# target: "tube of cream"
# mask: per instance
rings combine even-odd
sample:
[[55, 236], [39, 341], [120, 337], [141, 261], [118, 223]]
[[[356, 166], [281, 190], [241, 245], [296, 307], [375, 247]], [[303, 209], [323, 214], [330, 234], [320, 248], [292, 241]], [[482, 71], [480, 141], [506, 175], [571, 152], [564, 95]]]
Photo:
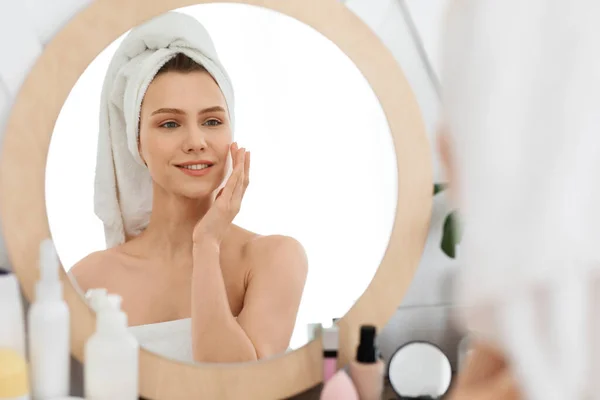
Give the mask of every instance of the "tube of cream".
[[324, 375], [323, 382], [327, 382], [335, 373], [337, 369], [338, 343], [339, 343], [337, 326], [327, 328], [323, 328], [322, 333], [323, 355], [323, 371]]

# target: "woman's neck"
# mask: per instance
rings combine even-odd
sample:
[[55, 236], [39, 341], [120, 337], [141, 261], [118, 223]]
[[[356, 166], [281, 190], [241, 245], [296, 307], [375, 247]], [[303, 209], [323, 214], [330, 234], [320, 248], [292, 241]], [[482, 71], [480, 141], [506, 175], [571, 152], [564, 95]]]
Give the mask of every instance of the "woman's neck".
[[193, 231], [198, 221], [203, 217], [214, 202], [214, 195], [199, 199], [191, 199], [166, 193], [160, 188], [155, 188], [153, 196], [152, 211], [148, 226], [138, 238], [143, 241], [147, 254], [155, 254], [161, 258], [165, 258], [171, 260], [191, 257], [192, 251], [192, 239]]

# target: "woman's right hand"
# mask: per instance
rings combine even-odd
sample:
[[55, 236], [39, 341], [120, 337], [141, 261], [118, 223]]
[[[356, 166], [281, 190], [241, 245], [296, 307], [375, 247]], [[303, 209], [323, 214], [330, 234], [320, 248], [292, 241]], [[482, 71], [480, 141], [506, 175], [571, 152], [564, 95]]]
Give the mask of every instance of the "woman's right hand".
[[195, 226], [192, 239], [195, 244], [208, 238], [219, 246], [227, 230], [240, 210], [243, 198], [249, 183], [250, 152], [246, 152], [245, 148], [239, 148], [236, 142], [230, 145], [230, 150], [233, 166], [233, 171], [228, 180], [224, 188], [220, 191], [211, 207], [201, 220]]
[[521, 400], [521, 395], [517, 383], [507, 361], [501, 352], [497, 349], [489, 345], [481, 343], [476, 343], [470, 354], [467, 358], [465, 368], [459, 373], [456, 383], [450, 393], [449, 400]]

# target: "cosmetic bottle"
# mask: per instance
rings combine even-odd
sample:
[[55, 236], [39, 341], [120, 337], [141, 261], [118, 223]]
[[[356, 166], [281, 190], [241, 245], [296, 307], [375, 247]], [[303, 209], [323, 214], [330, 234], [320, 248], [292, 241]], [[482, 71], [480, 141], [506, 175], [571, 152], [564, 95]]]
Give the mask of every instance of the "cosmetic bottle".
[[69, 389], [70, 367], [70, 321], [69, 310], [63, 299], [63, 287], [59, 277], [59, 261], [52, 241], [48, 239], [42, 242], [40, 246], [40, 279], [35, 286], [35, 299], [30, 307], [28, 315], [28, 339], [30, 359], [30, 376], [32, 397], [36, 400], [46, 400], [68, 395]]
[[89, 290], [85, 293], [85, 297], [89, 305], [96, 313], [101, 303], [105, 300], [105, 298], [108, 294], [107, 289], [103, 288], [94, 288]]
[[337, 368], [338, 346], [339, 339], [338, 338], [338, 328], [334, 325], [333, 327], [323, 328], [321, 332], [322, 336], [323, 354], [323, 375], [324, 373], [323, 382], [326, 383], [336, 372]]
[[376, 327], [371, 325], [362, 325], [360, 331], [360, 338], [355, 359], [351, 361], [349, 366], [350, 374], [361, 400], [379, 400], [383, 392], [384, 366], [383, 362], [379, 357], [378, 350], [376, 344]]
[[0, 348], [11, 348], [18, 352], [23, 358], [27, 358], [25, 342], [25, 334], [23, 304], [18, 281], [15, 275], [7, 269], [0, 268]]
[[0, 399], [5, 400], [30, 400], [29, 391], [27, 365], [24, 358], [17, 350], [10, 348], [0, 348]]
[[90, 297], [90, 303], [96, 312], [96, 331], [87, 342], [85, 346], [84, 387], [86, 400], [138, 400], [138, 362], [139, 346], [135, 338], [128, 330], [127, 316], [121, 309], [121, 297], [113, 294], [106, 294], [101, 290], [94, 292]]
[[307, 335], [308, 341], [311, 341], [321, 335], [322, 331], [322, 324], [320, 323], [309, 323], [307, 326]]

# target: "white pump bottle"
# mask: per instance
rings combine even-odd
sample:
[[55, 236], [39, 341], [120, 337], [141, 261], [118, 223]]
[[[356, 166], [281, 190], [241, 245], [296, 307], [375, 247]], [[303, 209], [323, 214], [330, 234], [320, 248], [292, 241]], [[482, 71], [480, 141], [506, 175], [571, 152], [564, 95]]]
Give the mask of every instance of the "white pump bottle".
[[87, 294], [91, 306], [96, 312], [96, 331], [87, 342], [85, 347], [84, 387], [86, 400], [138, 400], [138, 361], [139, 345], [136, 339], [128, 330], [127, 316], [121, 309], [121, 297], [114, 294], [106, 294], [106, 290], [96, 290]]
[[45, 239], [40, 246], [40, 279], [35, 286], [35, 299], [28, 312], [28, 341], [30, 357], [30, 366], [31, 392], [34, 400], [46, 400], [68, 396], [69, 390], [70, 366], [70, 317], [69, 310], [63, 298], [63, 287], [59, 277], [59, 260], [53, 242], [49, 239]]

